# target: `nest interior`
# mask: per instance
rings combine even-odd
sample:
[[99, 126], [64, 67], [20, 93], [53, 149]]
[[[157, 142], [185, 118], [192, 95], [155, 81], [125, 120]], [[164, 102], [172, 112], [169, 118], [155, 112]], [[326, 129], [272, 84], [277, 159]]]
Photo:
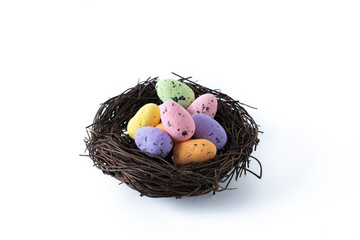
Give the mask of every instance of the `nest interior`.
[[[228, 189], [229, 184], [233, 178], [237, 179], [244, 173], [249, 172], [261, 179], [262, 170], [260, 161], [251, 155], [259, 142], [258, 135], [258, 126], [239, 101], [233, 99], [219, 90], [212, 90], [191, 80], [191, 77], [185, 78], [175, 74], [183, 82], [193, 89], [196, 97], [206, 93], [214, 94], [218, 100], [218, 108], [215, 118], [226, 131], [228, 139], [224, 148], [218, 151], [214, 159], [205, 162], [182, 165], [177, 165], [172, 158], [172, 152], [165, 158], [148, 156], [142, 151], [138, 149], [133, 139], [129, 137], [126, 131], [127, 123], [144, 104], [151, 103], [162, 104], [156, 93], [155, 86], [158, 78], [150, 78], [125, 91], [121, 94], [109, 99], [101, 105], [95, 116], [93, 123], [87, 127], [88, 136], [85, 140], [86, 147], [90, 157], [96, 167], [102, 170], [104, 174], [110, 175], [138, 191], [141, 196], [156, 197], [174, 197], [179, 198], [187, 196], [199, 196], [210, 192], [214, 193]], [[255, 160], [260, 166], [260, 174], [257, 174], [249, 169], [250, 160]]]

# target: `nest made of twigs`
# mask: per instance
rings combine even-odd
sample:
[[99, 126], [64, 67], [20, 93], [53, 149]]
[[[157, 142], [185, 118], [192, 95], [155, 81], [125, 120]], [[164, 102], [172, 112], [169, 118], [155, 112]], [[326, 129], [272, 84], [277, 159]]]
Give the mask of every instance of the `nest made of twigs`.
[[[103, 103], [96, 114], [93, 123], [88, 128], [88, 136], [85, 140], [87, 150], [96, 167], [102, 170], [104, 174], [110, 175], [138, 191], [142, 196], [155, 197], [174, 197], [179, 198], [187, 196], [196, 196], [226, 190], [234, 175], [236, 180], [244, 173], [249, 172], [261, 179], [262, 170], [260, 162], [251, 154], [259, 142], [258, 135], [258, 126], [253, 119], [241, 105], [246, 105], [235, 100], [218, 90], [212, 90], [189, 79], [192, 77], [184, 78], [175, 74], [195, 92], [195, 97], [208, 93], [214, 94], [218, 101], [218, 108], [215, 118], [226, 131], [228, 139], [224, 148], [218, 151], [214, 159], [204, 162], [185, 165], [177, 165], [172, 158], [172, 151], [166, 158], [156, 157], [150, 157], [144, 152], [138, 149], [133, 139], [126, 133], [127, 123], [144, 104], [150, 103], [161, 104], [155, 89], [158, 78], [150, 78], [125, 91], [121, 94], [110, 99]], [[250, 158], [256, 160], [260, 166], [260, 174], [255, 173], [249, 169]]]

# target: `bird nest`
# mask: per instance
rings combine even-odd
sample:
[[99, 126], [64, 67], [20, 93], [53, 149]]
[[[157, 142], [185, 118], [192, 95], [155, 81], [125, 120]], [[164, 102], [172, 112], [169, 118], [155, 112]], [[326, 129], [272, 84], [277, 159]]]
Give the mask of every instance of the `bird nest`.
[[[259, 142], [258, 135], [258, 126], [253, 119], [244, 108], [245, 104], [233, 99], [219, 90], [213, 90], [192, 81], [191, 77], [185, 78], [175, 74], [181, 82], [186, 83], [194, 92], [196, 97], [208, 93], [215, 95], [218, 101], [218, 108], [215, 119], [226, 131], [228, 138], [225, 147], [218, 151], [214, 159], [203, 162], [181, 165], [176, 164], [172, 157], [172, 152], [165, 158], [155, 156], [151, 157], [144, 152], [138, 149], [133, 139], [130, 138], [126, 131], [128, 122], [144, 104], [150, 103], [161, 104], [155, 89], [158, 78], [150, 78], [125, 91], [121, 94], [111, 98], [102, 104], [96, 114], [93, 123], [87, 127], [88, 136], [85, 140], [87, 151], [95, 166], [105, 174], [109, 175], [139, 192], [141, 196], [156, 197], [174, 197], [179, 198], [187, 196], [199, 196], [210, 192], [214, 193], [229, 189], [229, 184], [233, 179], [237, 180], [242, 174], [250, 173], [261, 179], [262, 170], [260, 161], [251, 155]], [[257, 174], [249, 169], [250, 160], [254, 160], [260, 165], [260, 173]]]

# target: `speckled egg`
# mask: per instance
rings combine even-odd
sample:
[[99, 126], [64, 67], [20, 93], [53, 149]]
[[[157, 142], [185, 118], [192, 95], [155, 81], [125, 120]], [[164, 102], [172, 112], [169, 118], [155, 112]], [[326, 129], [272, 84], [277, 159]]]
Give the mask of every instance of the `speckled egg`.
[[158, 81], [155, 88], [158, 96], [163, 102], [170, 100], [172, 100], [178, 103], [185, 108], [186, 108], [194, 101], [195, 97], [195, 95], [192, 89], [184, 83], [181, 82], [176, 80], [168, 79], [164, 79]]
[[195, 124], [193, 119], [189, 112], [179, 104], [174, 101], [169, 101], [163, 102], [161, 110], [161, 120], [166, 131], [173, 139], [179, 142], [185, 141], [191, 138], [195, 131]]
[[146, 152], [156, 155], [160, 157], [166, 157], [171, 150], [173, 146], [173, 143], [169, 135], [160, 129], [159, 128], [146, 126], [147, 127], [142, 127], [137, 130], [135, 134], [135, 142], [138, 148], [143, 151]]
[[[167, 133], [163, 125], [163, 123], [160, 123], [155, 127], [160, 129]], [[177, 144], [179, 142], [174, 139], [172, 139], [173, 143], [173, 145]]]
[[140, 108], [133, 118], [130, 119], [127, 126], [127, 131], [130, 137], [134, 139], [135, 132], [140, 128], [146, 126], [156, 126], [160, 121], [160, 111], [159, 107], [155, 104], [153, 103], [149, 103]]
[[214, 158], [217, 150], [215, 145], [211, 142], [205, 139], [192, 139], [187, 141], [179, 143], [178, 144], [174, 146], [173, 153], [173, 157], [176, 163], [179, 164], [185, 164], [199, 162], [203, 162]]
[[202, 139], [206, 139], [210, 141], [215, 145], [218, 150], [222, 148], [223, 148], [226, 143], [227, 139], [227, 135], [223, 127], [214, 119], [206, 115], [202, 114], [194, 114], [196, 115], [192, 115], [192, 117], [195, 123], [195, 129], [194, 138]]
[[164, 129], [163, 123], [159, 123], [159, 124], [155, 126], [155, 127], [160, 129], [164, 131], [165, 132], [166, 132], [165, 127]]
[[212, 118], [214, 118], [217, 110], [217, 107], [218, 103], [216, 97], [212, 94], [203, 94], [194, 100], [194, 101], [187, 109], [187, 110], [191, 115], [198, 114], [203, 114], [208, 116]]

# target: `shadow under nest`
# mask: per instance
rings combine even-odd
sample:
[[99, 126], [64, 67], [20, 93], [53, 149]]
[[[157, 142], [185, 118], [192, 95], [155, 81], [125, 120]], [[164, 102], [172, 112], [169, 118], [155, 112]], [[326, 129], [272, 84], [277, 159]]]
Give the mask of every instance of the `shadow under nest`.
[[[215, 118], [227, 133], [228, 139], [224, 148], [218, 151], [214, 159], [205, 162], [182, 165], [177, 165], [172, 158], [172, 151], [165, 159], [157, 156], [149, 157], [142, 151], [138, 149], [133, 139], [129, 137], [126, 131], [128, 122], [144, 104], [153, 103], [160, 105], [162, 101], [158, 98], [155, 88], [158, 78], [150, 78], [125, 91], [121, 94], [110, 99], [103, 103], [96, 114], [93, 123], [88, 128], [88, 136], [85, 140], [87, 150], [96, 167], [102, 170], [104, 174], [110, 175], [138, 191], [141, 196], [156, 197], [174, 197], [179, 198], [187, 196], [198, 196], [211, 192], [215, 193], [228, 189], [229, 184], [233, 178], [237, 179], [244, 173], [249, 172], [261, 179], [262, 170], [260, 161], [250, 155], [259, 142], [258, 135], [258, 126], [253, 119], [241, 105], [245, 105], [217, 90], [212, 90], [190, 80], [191, 77], [184, 78], [176, 74], [180, 81], [186, 83], [194, 92], [196, 97], [206, 93], [214, 94], [218, 101], [218, 108]], [[248, 168], [251, 159], [257, 161], [260, 166], [260, 174], [255, 173]]]

